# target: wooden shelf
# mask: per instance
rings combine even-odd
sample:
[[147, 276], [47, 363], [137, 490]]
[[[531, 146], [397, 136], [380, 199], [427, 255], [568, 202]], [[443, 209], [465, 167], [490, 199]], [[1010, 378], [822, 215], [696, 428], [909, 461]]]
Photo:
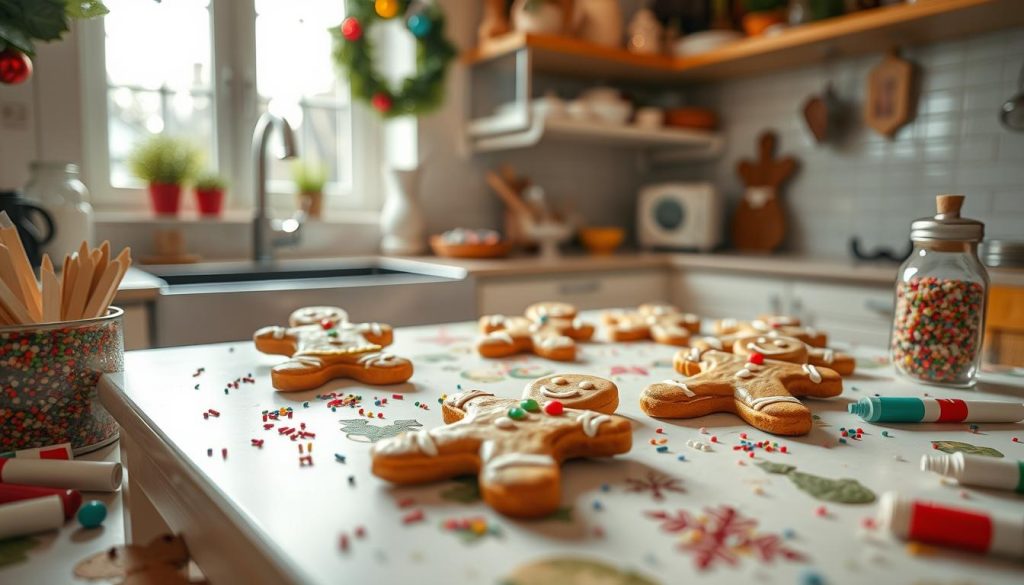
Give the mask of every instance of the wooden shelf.
[[680, 82], [727, 79], [819, 63], [826, 58], [857, 55], [883, 51], [893, 46], [932, 43], [1011, 27], [1024, 25], [1024, 0], [919, 0], [914, 4], [905, 4], [868, 10], [791, 28], [772, 36], [746, 38], [701, 55], [686, 57], [649, 56], [637, 55], [621, 49], [610, 49], [567, 37], [511, 33], [464, 54], [463, 61], [469, 64], [481, 63], [526, 48], [531, 50], [532, 65], [535, 71], [611, 81], [631, 81], [651, 83]]
[[614, 124], [591, 121], [580, 121], [562, 117], [550, 118], [535, 113], [528, 128], [513, 132], [497, 133], [489, 131], [490, 127], [503, 126], [498, 118], [475, 121], [470, 132], [474, 149], [478, 151], [491, 151], [530, 147], [547, 139], [568, 141], [591, 145], [616, 146], [672, 152], [677, 160], [713, 157], [722, 150], [722, 137], [713, 132], [668, 128], [648, 129], [626, 124]]

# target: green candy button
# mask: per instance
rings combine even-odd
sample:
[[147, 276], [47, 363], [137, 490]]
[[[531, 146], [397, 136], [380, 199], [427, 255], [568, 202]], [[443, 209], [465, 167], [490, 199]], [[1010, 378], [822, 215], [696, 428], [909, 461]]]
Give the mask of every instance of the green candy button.
[[532, 399], [525, 399], [520, 402], [521, 408], [529, 412], [540, 412], [540, 405], [536, 400]]
[[517, 407], [513, 407], [508, 410], [508, 417], [514, 420], [521, 420], [525, 418], [527, 414], [525, 410], [521, 408]]

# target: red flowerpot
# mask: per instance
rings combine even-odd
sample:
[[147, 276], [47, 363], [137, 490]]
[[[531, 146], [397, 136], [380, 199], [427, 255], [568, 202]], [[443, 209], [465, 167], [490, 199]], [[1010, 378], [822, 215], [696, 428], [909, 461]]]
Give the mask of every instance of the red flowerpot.
[[176, 184], [164, 184], [150, 183], [149, 190], [152, 205], [156, 214], [163, 215], [176, 215], [179, 211], [181, 191], [181, 186]]
[[197, 199], [199, 214], [206, 216], [218, 216], [222, 212], [224, 197], [224, 189], [196, 189], [195, 192]]

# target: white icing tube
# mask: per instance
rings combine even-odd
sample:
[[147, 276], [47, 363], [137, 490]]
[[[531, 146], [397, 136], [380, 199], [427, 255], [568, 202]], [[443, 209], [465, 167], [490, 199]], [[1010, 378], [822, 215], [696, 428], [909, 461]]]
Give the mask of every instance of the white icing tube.
[[957, 480], [960, 484], [972, 486], [987, 487], [1024, 493], [1024, 461], [1017, 461], [966, 454], [961, 451], [951, 454], [926, 454], [921, 457], [921, 470], [931, 471]]
[[0, 505], [0, 540], [7, 538], [22, 536], [58, 529], [64, 524], [65, 518], [62, 501], [58, 495], [49, 496]]
[[122, 480], [122, 467], [120, 463], [103, 461], [10, 459], [0, 458], [0, 482], [58, 488], [108, 492], [115, 491], [120, 487]]

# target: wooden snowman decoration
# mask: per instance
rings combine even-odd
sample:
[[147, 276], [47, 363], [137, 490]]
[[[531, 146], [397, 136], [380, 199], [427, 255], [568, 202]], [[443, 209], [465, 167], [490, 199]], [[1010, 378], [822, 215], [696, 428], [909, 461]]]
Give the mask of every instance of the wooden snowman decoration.
[[779, 198], [780, 187], [797, 171], [798, 163], [794, 157], [774, 159], [777, 140], [776, 134], [772, 131], [765, 131], [759, 139], [759, 159], [755, 161], [743, 160], [738, 164], [738, 174], [747, 187], [733, 218], [732, 233], [733, 242], [738, 251], [771, 252], [782, 243], [785, 235], [785, 217]]

